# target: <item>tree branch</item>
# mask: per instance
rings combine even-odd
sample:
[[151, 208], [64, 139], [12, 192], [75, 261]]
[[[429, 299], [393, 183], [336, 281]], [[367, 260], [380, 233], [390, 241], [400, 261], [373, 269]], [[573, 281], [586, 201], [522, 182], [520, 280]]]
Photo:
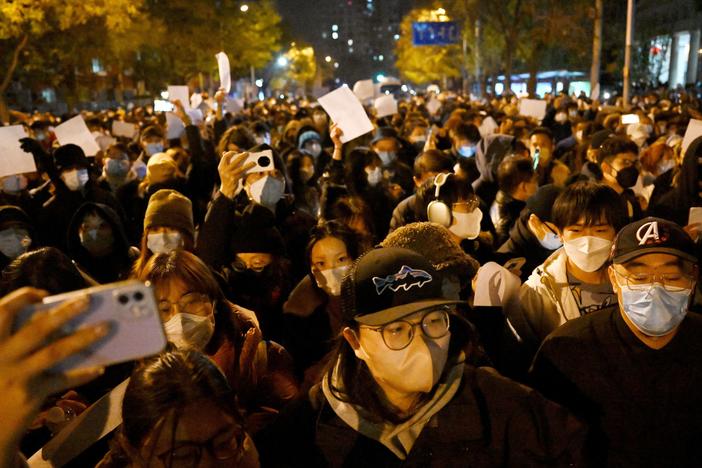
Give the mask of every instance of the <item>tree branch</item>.
[[21, 52], [26, 46], [29, 38], [29, 34], [25, 33], [22, 37], [17, 45], [14, 50], [11, 61], [5, 73], [2, 83], [0, 83], [0, 95], [4, 95], [10, 83], [15, 70], [19, 62], [19, 56]]

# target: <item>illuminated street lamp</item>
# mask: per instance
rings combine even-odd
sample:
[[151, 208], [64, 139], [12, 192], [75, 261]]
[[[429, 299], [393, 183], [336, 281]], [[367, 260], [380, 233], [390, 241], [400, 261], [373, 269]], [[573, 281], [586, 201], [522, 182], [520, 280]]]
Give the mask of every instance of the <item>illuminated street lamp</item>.
[[326, 56], [325, 59], [326, 62], [329, 63], [332, 61], [332, 57], [330, 56]]
[[276, 61], [277, 66], [282, 67], [286, 67], [288, 64], [288, 59], [284, 56], [279, 56]]
[[244, 13], [248, 11], [249, 7], [247, 4], [242, 4], [240, 8], [240, 11], [244, 12]]

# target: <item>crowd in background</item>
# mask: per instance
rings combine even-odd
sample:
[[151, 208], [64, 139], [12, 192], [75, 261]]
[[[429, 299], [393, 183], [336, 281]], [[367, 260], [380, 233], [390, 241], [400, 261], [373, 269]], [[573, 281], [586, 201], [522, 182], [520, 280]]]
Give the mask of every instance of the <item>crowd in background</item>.
[[[77, 466], [444, 466], [466, 457], [462, 466], [693, 466], [699, 463], [698, 425], [702, 404], [698, 396], [702, 295], [696, 280], [702, 218], [690, 220], [691, 207], [702, 207], [702, 136], [683, 142], [689, 121], [702, 118], [700, 102], [694, 95], [647, 93], [634, 98], [631, 110], [577, 96], [547, 96], [547, 114], [539, 120], [519, 114], [519, 100], [512, 95], [475, 100], [448, 92], [403, 97], [396, 114], [378, 119], [367, 105], [374, 131], [343, 144], [343, 133], [313, 98], [271, 99], [249, 103], [237, 113], [223, 111], [227, 96], [221, 91], [199, 104], [200, 120], [176, 101], [174, 113], [186, 127], [179, 137], [167, 140], [166, 116], [147, 107], [81, 113], [101, 150], [89, 158], [78, 145], [59, 145], [52, 129], [70, 116], [13, 112], [10, 124], [24, 124], [29, 136], [20, 143], [33, 156], [38, 171], [0, 179], [0, 313], [0, 380], [0, 385], [11, 385], [21, 356], [41, 352], [58, 320], [21, 350], [7, 324], [19, 306], [41, 297], [132, 278], [151, 283], [169, 344], [164, 354], [57, 381], [36, 370], [25, 390], [14, 388], [16, 418], [0, 409], [0, 421], [17, 422], [0, 441], [0, 450], [16, 444], [29, 458], [79, 414], [130, 376], [118, 430], [93, 443], [73, 463]], [[419, 271], [433, 278], [431, 295], [405, 298], [423, 288], [422, 279], [397, 287], [391, 284]], [[361, 319], [431, 298], [442, 302], [377, 319]], [[248, 155], [271, 149], [272, 167], [254, 173]], [[408, 324], [409, 343], [394, 344], [387, 323]], [[393, 395], [402, 381], [421, 396], [406, 406]], [[114, 120], [135, 124], [134, 139], [110, 134]], [[419, 335], [425, 340], [429, 362], [410, 358]], [[432, 422], [448, 405], [453, 409], [438, 431]], [[77, 337], [71, 352], [103, 335]], [[60, 307], [60, 316], [79, 313], [81, 303]], [[376, 343], [358, 330], [380, 330]], [[374, 354], [374, 346], [384, 345], [393, 352]], [[396, 299], [382, 303], [385, 291]], [[633, 113], [636, 123], [621, 122]]]

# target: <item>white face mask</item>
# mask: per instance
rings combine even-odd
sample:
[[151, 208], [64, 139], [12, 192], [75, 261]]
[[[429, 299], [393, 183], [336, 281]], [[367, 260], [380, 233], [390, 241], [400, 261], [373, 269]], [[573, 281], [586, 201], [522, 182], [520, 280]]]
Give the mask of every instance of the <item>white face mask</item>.
[[314, 275], [317, 285], [331, 296], [340, 296], [341, 292], [341, 283], [343, 278], [351, 267], [347, 265], [339, 267], [325, 270], [314, 270]]
[[276, 177], [265, 176], [250, 185], [249, 186], [247, 191], [250, 199], [272, 210], [273, 210], [278, 202], [283, 196], [285, 188], [285, 182]]
[[184, 244], [183, 242], [182, 235], [178, 232], [163, 232], [159, 233], [152, 233], [147, 235], [147, 246], [151, 252], [155, 254], [164, 253], [169, 253], [178, 248], [182, 248]]
[[374, 169], [370, 170], [366, 168], [365, 170], [367, 174], [367, 178], [369, 185], [374, 186], [378, 185], [382, 181], [383, 177], [382, 171], [380, 167], [375, 167]]
[[559, 248], [563, 245], [559, 236], [551, 232], [547, 232], [543, 239], [540, 238], [538, 239], [541, 246], [549, 250], [555, 250]]
[[178, 349], [189, 347], [199, 350], [204, 349], [214, 334], [214, 318], [212, 315], [208, 316], [202, 316], [184, 313], [177, 313], [163, 325], [164, 327], [168, 341], [174, 343]]
[[401, 350], [392, 350], [388, 348], [379, 353], [370, 356], [359, 342], [359, 348], [354, 351], [356, 356], [365, 362], [374, 378], [401, 393], [429, 392], [439, 380], [447, 360], [451, 333], [439, 339], [426, 338], [416, 329], [412, 342], [405, 348]]
[[26, 252], [31, 244], [31, 239], [27, 231], [23, 229], [14, 228], [11, 228], [0, 231], [0, 252], [7, 257], [13, 259]]
[[89, 178], [87, 169], [74, 169], [63, 172], [60, 177], [69, 190], [73, 191], [77, 191], [83, 188], [88, 181]]
[[612, 241], [594, 236], [585, 236], [564, 242], [565, 251], [569, 259], [580, 269], [586, 272], [593, 272], [599, 270], [604, 264], [609, 257]]
[[17, 193], [23, 190], [27, 187], [28, 182], [26, 177], [21, 174], [16, 175], [11, 175], [3, 178], [2, 183], [2, 191], [6, 193]]
[[382, 162], [383, 166], [387, 166], [394, 162], [396, 158], [397, 157], [395, 152], [381, 151], [377, 153]]
[[452, 215], [455, 223], [449, 227], [450, 231], [462, 239], [476, 239], [480, 233], [480, 225], [482, 218], [482, 211], [477, 208], [470, 213], [459, 213], [452, 210]]
[[559, 123], [565, 123], [568, 119], [568, 115], [564, 112], [559, 112], [555, 114], [554, 120]]

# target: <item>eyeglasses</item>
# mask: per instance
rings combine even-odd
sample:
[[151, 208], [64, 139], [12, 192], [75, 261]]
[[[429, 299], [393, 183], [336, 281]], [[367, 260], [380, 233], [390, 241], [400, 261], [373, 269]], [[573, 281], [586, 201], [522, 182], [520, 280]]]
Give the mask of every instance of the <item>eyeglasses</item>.
[[461, 202], [457, 202], [452, 204], [452, 209], [457, 212], [470, 213], [479, 207], [480, 203], [478, 197], [473, 197], [467, 201]]
[[212, 302], [208, 295], [200, 293], [189, 293], [184, 295], [175, 303], [165, 300], [159, 301], [158, 305], [161, 315], [168, 315], [174, 305], [177, 306], [178, 311], [194, 315], [205, 316], [212, 312]]
[[264, 260], [255, 259], [249, 264], [238, 258], [232, 262], [232, 268], [237, 272], [243, 272], [250, 269], [251, 270], [258, 273], [262, 272], [271, 262]]
[[[185, 467], [191, 468], [199, 465], [205, 449], [217, 461], [231, 460], [235, 458], [240, 458], [243, 453], [243, 444], [245, 433], [239, 429], [235, 429], [227, 434], [219, 434], [208, 440], [201, 443], [189, 442], [182, 444], [175, 448], [157, 456], [164, 466], [176, 468]], [[239, 462], [233, 463], [232, 466], [236, 466]]]
[[649, 290], [654, 283], [658, 283], [662, 285], [664, 289], [673, 292], [691, 288], [694, 282], [692, 277], [681, 272], [675, 273], [664, 273], [660, 274], [646, 273], [638, 273], [630, 275], [625, 275], [615, 269], [615, 273], [625, 279], [626, 286], [633, 290]]
[[390, 350], [401, 350], [407, 347], [413, 341], [415, 328], [419, 326], [426, 337], [433, 339], [438, 339], [446, 336], [449, 331], [449, 308], [443, 308], [439, 310], [432, 310], [426, 313], [418, 323], [413, 323], [406, 320], [400, 320], [392, 322], [381, 327], [366, 327], [369, 329], [380, 333], [385, 344]]

